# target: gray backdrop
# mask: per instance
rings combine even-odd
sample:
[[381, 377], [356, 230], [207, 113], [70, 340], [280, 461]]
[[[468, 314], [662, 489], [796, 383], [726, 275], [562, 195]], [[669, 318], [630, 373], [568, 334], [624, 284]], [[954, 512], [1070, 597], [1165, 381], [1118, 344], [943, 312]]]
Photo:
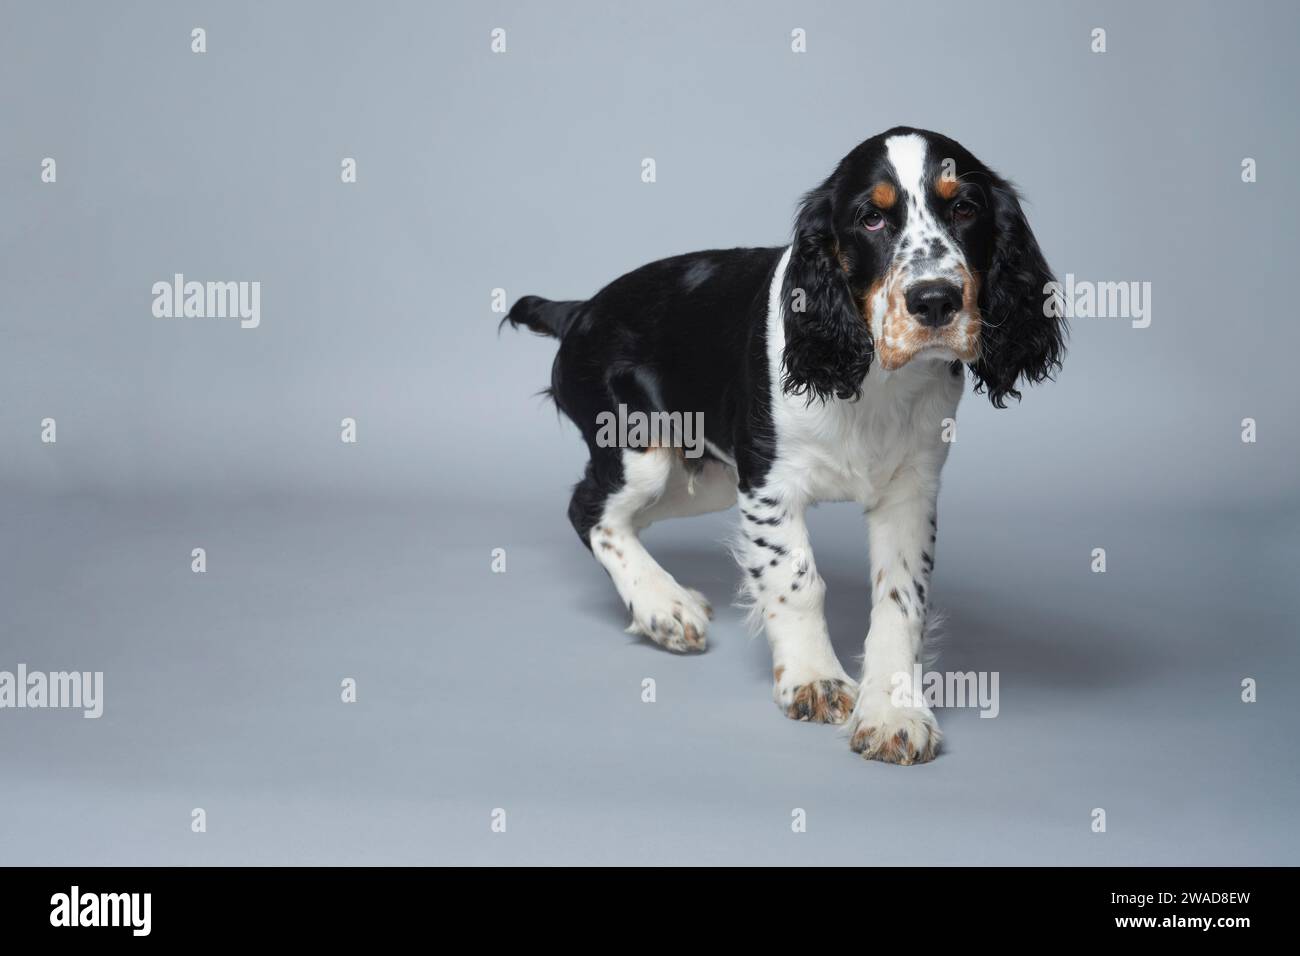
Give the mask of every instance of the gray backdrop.
[[[1, 461], [0, 669], [104, 671], [104, 717], [63, 710], [0, 710], [0, 863], [1297, 863], [1296, 678], [1297, 424], [1292, 373], [1300, 332], [1290, 300], [1297, 253], [1295, 5], [1283, 3], [686, 3], [94, 4], [5, 2], [0, 23]], [[535, 395], [547, 382], [553, 342], [497, 331], [491, 290], [578, 298], [647, 260], [698, 248], [785, 243], [796, 200], [861, 139], [899, 122], [944, 131], [1021, 185], [1036, 233], [1056, 270], [1088, 280], [1152, 283], [1152, 325], [1078, 318], [1063, 375], [1003, 413], [968, 394], [945, 478], [935, 601], [949, 613], [943, 668], [1001, 673], [1001, 716], [941, 711], [948, 747], [935, 764], [905, 769], [860, 761], [837, 730], [786, 721], [770, 701], [768, 652], [728, 604], [737, 577], [720, 544], [735, 513], [656, 526], [646, 540], [667, 568], [719, 606], [707, 655], [679, 659], [622, 633], [623, 609], [563, 516], [585, 456], [576, 432]], [[868, 603], [864, 523], [851, 505], [831, 505], [812, 517], [835, 643], [846, 661], [860, 653]], [[151, 286], [180, 272], [190, 279], [262, 282], [261, 323], [153, 317]], [[340, 442], [342, 418], [357, 419], [359, 442]], [[357, 159], [358, 182], [340, 183], [342, 158]], [[1258, 160], [1258, 183], [1241, 182], [1242, 158]], [[1258, 703], [1240, 701], [1245, 677], [1259, 680]], [[192, 28], [207, 29], [207, 53], [191, 53]], [[191, 573], [192, 548], [207, 550], [208, 572]], [[491, 573], [491, 549], [506, 549], [507, 573]], [[1107, 573], [1090, 572], [1094, 547], [1107, 549]], [[791, 832], [791, 809], [807, 810], [807, 833]], [[357, 703], [340, 702], [343, 678], [357, 680]], [[642, 158], [656, 159], [658, 182], [641, 182]], [[792, 29], [807, 30], [807, 53], [790, 51]], [[1258, 442], [1241, 442], [1244, 417], [1258, 421]], [[488, 827], [494, 807], [509, 814], [504, 835]], [[1091, 52], [1093, 27], [1107, 30], [1107, 52]], [[44, 418], [57, 420], [57, 443], [40, 441]], [[489, 50], [495, 27], [506, 29], [507, 53]], [[57, 161], [57, 182], [41, 182], [43, 158]], [[1107, 810], [1107, 832], [1091, 831], [1093, 808]], [[191, 810], [202, 807], [208, 832], [191, 832]], [[640, 700], [645, 677], [657, 680], [657, 702]]]

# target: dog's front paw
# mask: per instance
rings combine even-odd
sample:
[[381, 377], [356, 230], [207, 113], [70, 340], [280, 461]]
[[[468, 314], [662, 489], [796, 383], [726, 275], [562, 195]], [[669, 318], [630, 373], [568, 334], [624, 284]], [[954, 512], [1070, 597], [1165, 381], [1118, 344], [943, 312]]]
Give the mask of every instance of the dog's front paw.
[[666, 649], [680, 653], [700, 652], [706, 650], [706, 634], [708, 621], [712, 616], [712, 610], [704, 596], [698, 591], [681, 587], [671, 580], [640, 589], [632, 603], [632, 622], [627, 632], [645, 636]]
[[924, 707], [901, 707], [893, 705], [888, 694], [864, 692], [858, 698], [849, 727], [851, 749], [866, 758], [904, 765], [926, 762], [933, 760], [938, 750], [942, 736], [932, 711]]
[[839, 724], [847, 720], [853, 709], [857, 691], [856, 684], [844, 676], [813, 677], [809, 679], [806, 675], [799, 679], [792, 678], [787, 669], [778, 667], [774, 674], [774, 697], [786, 716], [795, 720]]

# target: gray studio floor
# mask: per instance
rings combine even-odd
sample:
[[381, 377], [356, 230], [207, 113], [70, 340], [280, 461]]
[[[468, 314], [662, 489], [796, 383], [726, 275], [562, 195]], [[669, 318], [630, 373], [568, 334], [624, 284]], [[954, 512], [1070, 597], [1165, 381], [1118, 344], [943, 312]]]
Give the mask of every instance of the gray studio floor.
[[[719, 608], [707, 655], [678, 658], [626, 635], [613, 589], [564, 524], [562, 494], [547, 501], [459, 502], [452, 513], [429, 500], [113, 500], [63, 497], [24, 511], [11, 500], [2, 518], [0, 668], [103, 670], [103, 718], [56, 710], [7, 712], [0, 741], [0, 862], [11, 864], [753, 863], [758, 864], [1252, 864], [1297, 862], [1296, 694], [1294, 514], [1025, 514], [1008, 501], [977, 515], [959, 507], [944, 513], [935, 600], [949, 615], [942, 668], [999, 671], [1001, 715], [981, 720], [972, 710], [939, 714], [949, 745], [935, 764], [906, 768], [867, 763], [851, 754], [839, 730], [785, 720], [770, 701], [767, 651], [728, 603], [735, 575], [720, 545], [728, 515], [652, 528], [647, 539], [670, 571], [706, 592]], [[830, 585], [829, 619], [842, 657], [857, 655], [865, 619], [866, 555], [851, 506], [823, 506], [813, 517], [818, 562]], [[1109, 572], [1091, 575], [1086, 555], [1099, 534], [1108, 544]], [[1242, 704], [1238, 684], [1246, 675], [1259, 680], [1259, 703]], [[208, 572], [190, 572], [190, 548], [207, 547]], [[507, 573], [491, 573], [491, 548], [506, 548]], [[344, 677], [357, 680], [357, 703], [339, 700]], [[191, 833], [192, 809], [206, 811], [207, 833]], [[657, 702], [641, 702], [641, 681], [656, 680]], [[506, 833], [491, 832], [493, 809], [506, 809]], [[807, 832], [791, 832], [793, 809], [806, 810]], [[1106, 810], [1107, 832], [1091, 832], [1092, 811]], [[1010, 520], [1045, 534], [1006, 534]]]

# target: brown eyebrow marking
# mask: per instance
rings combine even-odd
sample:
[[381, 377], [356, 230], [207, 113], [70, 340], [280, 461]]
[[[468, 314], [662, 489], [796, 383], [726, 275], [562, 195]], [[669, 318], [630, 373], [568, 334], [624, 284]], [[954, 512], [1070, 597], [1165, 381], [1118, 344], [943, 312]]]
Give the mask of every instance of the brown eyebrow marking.
[[942, 199], [952, 199], [958, 192], [959, 184], [957, 180], [946, 178], [942, 174], [935, 180], [935, 191]]
[[871, 200], [879, 209], [889, 209], [893, 207], [897, 199], [897, 193], [893, 185], [887, 182], [882, 182], [875, 185], [871, 192]]

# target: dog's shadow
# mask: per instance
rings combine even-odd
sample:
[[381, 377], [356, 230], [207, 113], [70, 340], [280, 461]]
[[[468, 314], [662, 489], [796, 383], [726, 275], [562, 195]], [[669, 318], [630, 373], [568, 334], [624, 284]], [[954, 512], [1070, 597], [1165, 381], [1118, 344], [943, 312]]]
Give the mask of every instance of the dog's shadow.
[[[1021, 683], [1050, 689], [1120, 686], [1141, 681], [1159, 669], [1159, 658], [1145, 651], [1139, 634], [1128, 633], [1123, 618], [1097, 619], [1094, 612], [1083, 614], [1077, 607], [1045, 608], [988, 586], [988, 574], [980, 572], [977, 587], [969, 569], [946, 566], [934, 583], [936, 606], [945, 621], [937, 630], [938, 662], [931, 666], [946, 671], [996, 671]], [[667, 543], [653, 547], [655, 558], [682, 584], [702, 591], [716, 610], [711, 640], [744, 640], [746, 660], [756, 681], [766, 683], [771, 681], [771, 660], [767, 642], [761, 636], [751, 637], [743, 609], [735, 606], [739, 573], [723, 545], [701, 542], [697, 544]], [[869, 571], [865, 554], [857, 561], [819, 553], [818, 569], [827, 583], [826, 614], [833, 646], [847, 672], [858, 677], [870, 615]], [[626, 623], [626, 610], [607, 583], [600, 603], [612, 619]]]

